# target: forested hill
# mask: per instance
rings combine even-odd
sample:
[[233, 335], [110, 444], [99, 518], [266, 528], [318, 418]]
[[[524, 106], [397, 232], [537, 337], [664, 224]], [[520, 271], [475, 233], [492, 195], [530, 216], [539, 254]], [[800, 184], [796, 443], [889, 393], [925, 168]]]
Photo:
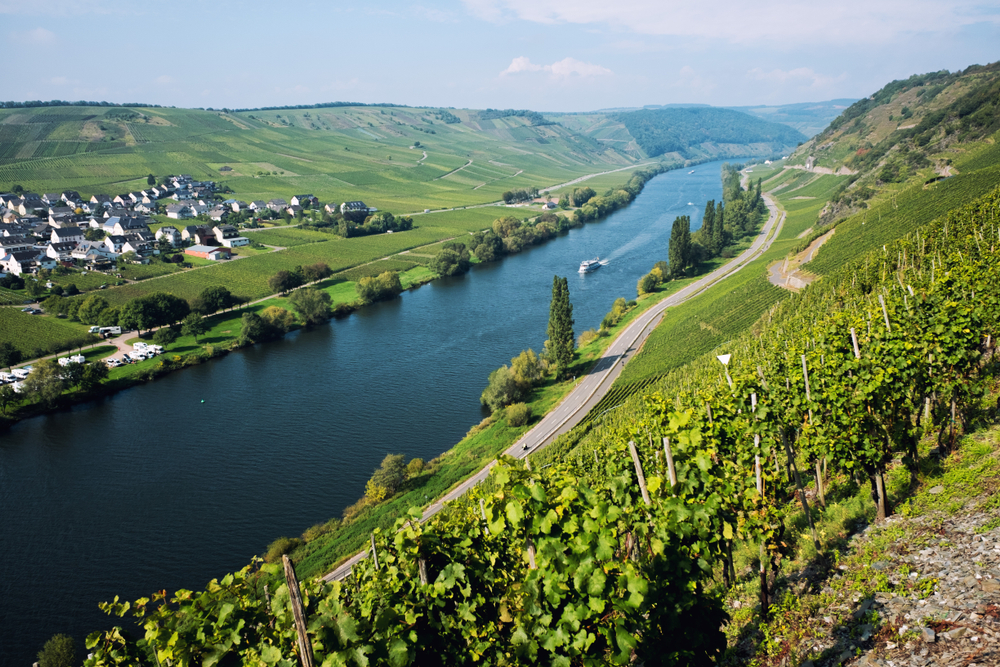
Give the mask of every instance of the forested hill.
[[[862, 208], [882, 187], [901, 184], [922, 174], [928, 182], [955, 175], [959, 170], [951, 163], [955, 155], [971, 151], [984, 151], [995, 139], [990, 137], [1000, 129], [1000, 62], [984, 66], [974, 65], [960, 72], [941, 71], [917, 75], [890, 83], [874, 94], [853, 104], [825, 130], [799, 148], [789, 160], [790, 164], [850, 173], [850, 177], [833, 199], [829, 213], [840, 215]], [[984, 160], [996, 154], [985, 151]]]
[[759, 119], [744, 113], [725, 109], [697, 107], [650, 109], [613, 114], [611, 118], [622, 123], [646, 154], [653, 157], [675, 152], [686, 159], [700, 158], [708, 150], [727, 153], [733, 156], [759, 154], [769, 151], [773, 153], [789, 152], [807, 136], [788, 126]]

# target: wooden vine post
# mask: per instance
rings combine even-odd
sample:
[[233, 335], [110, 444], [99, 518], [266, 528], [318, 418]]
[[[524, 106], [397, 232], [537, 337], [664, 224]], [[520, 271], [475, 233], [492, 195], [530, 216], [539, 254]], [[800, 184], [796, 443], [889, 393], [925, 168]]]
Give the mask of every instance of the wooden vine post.
[[285, 577], [289, 592], [290, 601], [292, 608], [297, 640], [298, 655], [301, 667], [314, 667], [312, 648], [307, 633], [303, 604], [299, 584], [291, 562], [287, 555], [283, 555], [282, 559]]
[[[825, 507], [825, 494], [823, 484], [821, 457], [817, 456], [815, 464], [815, 474], [818, 500], [820, 504]], [[801, 358], [804, 377], [806, 396], [807, 402], [811, 403], [811, 396], [807, 365], [805, 354], [801, 354]], [[811, 406], [808, 408], [809, 420], [810, 425], [813, 425], [813, 414]]]
[[651, 502], [648, 492], [644, 475], [634, 441], [629, 441], [628, 446], [635, 468], [643, 500], [646, 506], [650, 506]]
[[[766, 618], [768, 614], [768, 592], [766, 566], [766, 537], [760, 541], [759, 550], [760, 600], [762, 617]], [[755, 479], [757, 492], [761, 503], [761, 511], [763, 511], [765, 501], [760, 452], [761, 439], [759, 434], [754, 434]], [[751, 403], [753, 419], [756, 422], [757, 397], [755, 393], [751, 393]]]
[[669, 437], [664, 437], [663, 440], [664, 451], [668, 468], [668, 475], [672, 490], [676, 486], [677, 482], [676, 472], [671, 449]]

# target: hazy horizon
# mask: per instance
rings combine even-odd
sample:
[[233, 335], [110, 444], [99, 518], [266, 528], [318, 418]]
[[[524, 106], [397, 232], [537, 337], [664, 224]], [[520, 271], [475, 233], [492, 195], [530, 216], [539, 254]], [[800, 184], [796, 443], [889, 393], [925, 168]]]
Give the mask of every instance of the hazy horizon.
[[350, 2], [334, 6], [307, 0], [275, 4], [222, 2], [201, 5], [182, 0], [164, 8], [123, 0], [0, 0], [12, 66], [6, 72], [3, 98], [17, 101], [58, 99], [145, 103], [190, 108], [254, 108], [340, 101], [465, 108], [526, 108], [540, 111], [575, 112], [662, 105], [762, 106], [862, 98], [892, 80], [943, 69], [954, 71], [1000, 59], [1000, 5], [964, 0], [937, 3], [926, 0], [847, 1], [821, 6], [787, 0], [766, 0], [751, 6], [729, 0], [702, 6], [655, 0], [625, 0], [612, 6], [595, 0], [443, 0], [422, 3], [384, 2], [374, 6]]

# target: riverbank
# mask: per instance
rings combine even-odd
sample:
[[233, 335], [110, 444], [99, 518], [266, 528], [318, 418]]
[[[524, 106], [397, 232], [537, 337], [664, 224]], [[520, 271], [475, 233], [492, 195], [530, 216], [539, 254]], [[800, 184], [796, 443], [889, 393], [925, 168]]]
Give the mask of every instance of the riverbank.
[[[79, 388], [67, 390], [59, 399], [48, 402], [19, 402], [12, 415], [5, 409], [0, 417], [0, 433], [22, 420], [108, 396], [179, 369], [199, 364], [245, 346], [241, 341], [241, 319], [243, 312], [258, 312], [272, 305], [291, 311], [286, 295], [275, 294], [255, 301], [248, 307], [235, 308], [227, 313], [207, 316], [211, 331], [204, 345], [193, 336], [180, 336], [174, 344], [167, 345], [161, 357], [112, 369], [107, 382], [87, 390]], [[561, 232], [600, 220], [631, 203], [641, 193], [649, 179], [679, 166], [662, 162], [633, 173], [625, 184], [595, 197], [583, 207], [574, 211]], [[394, 254], [339, 273], [314, 285], [331, 296], [331, 313], [336, 317], [346, 317], [365, 304], [358, 296], [354, 288], [354, 282], [343, 277], [402, 255]], [[440, 277], [423, 265], [400, 272], [400, 279], [404, 290], [412, 289]], [[543, 243], [555, 236], [551, 234], [537, 237], [534, 244]], [[231, 321], [233, 313], [239, 313], [236, 322]], [[583, 182], [602, 173], [573, 182]], [[549, 189], [560, 189], [568, 184], [564, 184]], [[292, 329], [302, 328], [299, 322]], [[20, 366], [31, 365], [24, 361]]]
[[[468, 275], [441, 279], [331, 322], [167, 375], [152, 383], [87, 404], [20, 423], [2, 438], [0, 469], [7, 472], [0, 500], [12, 509], [8, 547], [0, 550], [5, 566], [1, 593], [11, 602], [0, 624], [9, 627], [0, 642], [21, 650], [42, 644], [32, 629], [70, 632], [79, 637], [107, 622], [95, 603], [120, 595], [130, 600], [158, 589], [194, 588], [216, 575], [241, 567], [278, 535], [295, 535], [340, 513], [364, 494], [365, 483], [387, 452], [432, 460], [459, 441], [483, 417], [478, 400], [489, 373], [524, 348], [542, 349], [553, 272], [569, 276], [577, 332], [599, 323], [617, 297], [632, 297], [638, 278], [665, 255], [672, 219], [696, 211], [685, 202], [719, 198], [719, 172], [715, 164], [692, 175], [678, 169], [652, 181], [633, 205], [594, 225], [587, 225], [499, 262], [477, 265]], [[73, 613], [72, 623], [58, 624], [34, 603], [40, 578], [45, 597]], [[576, 275], [580, 259], [599, 255], [611, 263], [592, 275]], [[231, 321], [214, 327], [208, 338], [238, 333], [238, 312]], [[60, 544], [72, 543], [74, 558], [63, 558]], [[35, 564], [61, 573], [49, 578]], [[122, 527], [127, 527], [129, 540], [116, 539]]]

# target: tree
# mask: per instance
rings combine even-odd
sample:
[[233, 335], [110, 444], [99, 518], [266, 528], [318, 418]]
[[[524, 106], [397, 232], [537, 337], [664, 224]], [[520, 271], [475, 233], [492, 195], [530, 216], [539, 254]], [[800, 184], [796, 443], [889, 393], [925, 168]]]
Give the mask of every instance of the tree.
[[193, 337], [198, 344], [198, 337], [203, 334], [208, 330], [208, 326], [204, 319], [199, 315], [195, 313], [191, 313], [183, 320], [182, 327], [183, 335]]
[[109, 308], [109, 303], [106, 298], [98, 294], [92, 294], [83, 300], [77, 312], [77, 316], [80, 321], [86, 324], [97, 324], [102, 313]]
[[544, 375], [545, 370], [542, 362], [533, 350], [529, 348], [528, 350], [524, 350], [517, 356], [511, 359], [511, 370], [516, 381], [527, 390], [530, 390]]
[[314, 282], [323, 279], [332, 275], [332, 271], [326, 263], [315, 263], [317, 264], [307, 265], [302, 267], [302, 274], [306, 282]]
[[387, 271], [374, 278], [370, 277], [362, 277], [356, 284], [356, 290], [359, 296], [364, 303], [370, 303], [375, 301], [394, 297], [402, 292], [402, 286], [397, 272], [393, 271]]
[[473, 254], [482, 262], [491, 262], [497, 260], [502, 256], [504, 249], [503, 241], [496, 233], [491, 230], [475, 233], [472, 238], [471, 245]]
[[572, 305], [570, 301], [567, 279], [554, 276], [550, 314], [547, 332], [548, 336], [547, 350], [549, 358], [554, 362], [557, 376], [560, 377], [564, 375], [573, 359], [575, 340], [573, 329]]
[[302, 278], [299, 274], [285, 270], [281, 270], [268, 280], [269, 287], [276, 292], [284, 294], [298, 287], [302, 284]]
[[516, 376], [508, 366], [504, 365], [494, 371], [489, 375], [487, 387], [483, 391], [480, 398], [481, 403], [489, 408], [492, 413], [498, 411], [506, 406], [523, 400], [526, 394], [524, 386], [518, 380]]
[[74, 667], [76, 660], [76, 652], [73, 638], [64, 634], [56, 634], [47, 641], [37, 655], [39, 667]]
[[62, 369], [53, 359], [46, 359], [35, 363], [32, 371], [23, 382], [24, 391], [46, 405], [50, 405], [61, 395], [65, 388]]
[[295, 318], [294, 314], [287, 310], [276, 306], [269, 306], [259, 313], [261, 318], [274, 329], [276, 335], [282, 335], [291, 329], [295, 324]]
[[429, 264], [429, 268], [433, 271], [443, 276], [452, 276], [462, 274], [468, 271], [471, 266], [471, 261], [469, 253], [464, 244], [458, 243], [450, 243], [445, 245], [442, 249]]
[[134, 299], [122, 307], [119, 319], [121, 326], [139, 331], [179, 321], [186, 317], [190, 312], [190, 307], [186, 301], [171, 294], [158, 292]]
[[179, 336], [178, 331], [172, 327], [162, 327], [155, 332], [153, 336], [153, 341], [158, 345], [166, 347], [176, 341]]
[[18, 395], [11, 385], [5, 385], [0, 385], [0, 411], [7, 415], [7, 407], [18, 401]]
[[22, 352], [10, 342], [4, 342], [0, 344], [0, 367], [7, 367], [9, 371], [12, 366], [18, 363], [22, 360]]
[[505, 238], [522, 226], [522, 222], [515, 218], [509, 216], [505, 216], [494, 221], [492, 227], [494, 233], [501, 238]]
[[78, 288], [75, 283], [68, 283], [64, 288], [64, 294], [68, 296], [72, 296], [77, 295], [80, 293]]
[[644, 276], [638, 281], [637, 288], [637, 292], [640, 296], [654, 291], [661, 281], [661, 277], [658, 271], [655, 269]]
[[150, 186], [154, 186], [156, 183], [156, 179], [154, 175], [153, 174], [149, 174], [146, 179], [147, 185]]
[[687, 267], [690, 262], [691, 250], [690, 221], [689, 216], [679, 216], [673, 221], [668, 251], [669, 264], [671, 271], [671, 275], [675, 278], [683, 276]]
[[109, 376], [110, 370], [108, 365], [101, 361], [96, 361], [84, 365], [82, 371], [79, 383], [81, 388], [88, 391], [99, 384]]
[[36, 298], [43, 293], [44, 287], [36, 279], [33, 278], [24, 280], [24, 287], [27, 294], [32, 298]]
[[366, 485], [366, 497], [375, 502], [379, 502], [397, 492], [407, 477], [407, 467], [404, 462], [405, 458], [401, 453], [396, 455], [386, 455], [380, 466], [374, 473]]
[[255, 343], [265, 339], [267, 325], [259, 315], [253, 312], [245, 312], [241, 318], [241, 328], [240, 343], [245, 344]]
[[713, 246], [715, 217], [715, 200], [709, 200], [706, 205], [699, 235], [703, 244], [708, 250], [710, 255], [715, 255], [719, 251]]
[[716, 205], [714, 219], [712, 247], [716, 254], [720, 253], [729, 244], [729, 238], [725, 228], [725, 209], [722, 201], [718, 201]]
[[121, 264], [127, 264], [136, 263], [138, 256], [134, 251], [127, 251], [119, 256], [118, 262]]
[[120, 308], [116, 307], [107, 307], [99, 316], [97, 324], [102, 327], [110, 327], [119, 325], [120, 312]]
[[295, 291], [289, 296], [289, 301], [299, 316], [309, 325], [321, 323], [329, 319], [331, 312], [331, 297], [328, 293], [313, 287], [306, 287]]
[[213, 286], [204, 289], [195, 300], [192, 309], [196, 312], [207, 315], [233, 306], [236, 302], [235, 298], [225, 286]]

